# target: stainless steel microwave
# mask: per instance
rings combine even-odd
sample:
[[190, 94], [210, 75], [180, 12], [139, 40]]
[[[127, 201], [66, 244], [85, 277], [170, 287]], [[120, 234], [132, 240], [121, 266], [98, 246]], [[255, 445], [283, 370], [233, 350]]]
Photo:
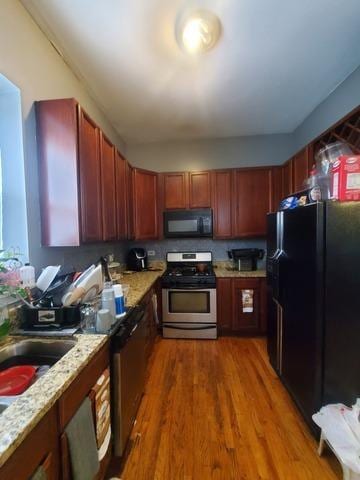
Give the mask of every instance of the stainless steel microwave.
[[180, 210], [164, 211], [164, 236], [167, 238], [186, 238], [209, 237], [213, 237], [213, 218], [211, 209], [203, 209], [199, 210]]

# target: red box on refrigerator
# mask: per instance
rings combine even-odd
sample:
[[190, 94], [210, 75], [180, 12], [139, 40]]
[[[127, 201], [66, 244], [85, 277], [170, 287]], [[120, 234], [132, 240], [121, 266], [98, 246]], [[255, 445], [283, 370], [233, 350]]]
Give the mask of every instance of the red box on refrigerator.
[[344, 155], [339, 157], [332, 167], [332, 177], [333, 197], [341, 201], [360, 201], [360, 155], [354, 155], [348, 156]]

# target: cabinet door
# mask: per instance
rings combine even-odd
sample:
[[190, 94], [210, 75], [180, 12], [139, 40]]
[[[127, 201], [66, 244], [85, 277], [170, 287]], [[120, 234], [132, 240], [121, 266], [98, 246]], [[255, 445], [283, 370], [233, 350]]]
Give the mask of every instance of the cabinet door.
[[41, 465], [45, 472], [47, 480], [56, 480], [60, 478], [59, 471], [60, 467], [58, 441], [59, 433], [56, 412], [56, 407], [53, 407], [25, 438], [23, 442], [17, 447], [15, 451], [0, 469], [0, 480], [29, 480]]
[[99, 130], [97, 126], [83, 110], [79, 107], [79, 160], [80, 180], [81, 226], [83, 242], [94, 242], [102, 240], [102, 210], [101, 205], [102, 201], [101, 194], [101, 189], [99, 139]]
[[206, 208], [211, 206], [210, 183], [210, 172], [189, 172], [189, 208]]
[[225, 170], [221, 171], [212, 171], [212, 204], [214, 220], [214, 227], [213, 231], [214, 237], [219, 239], [232, 238], [233, 234], [232, 221], [232, 170]]
[[102, 203], [103, 241], [113, 241], [117, 239], [116, 198], [115, 175], [115, 149], [111, 142], [101, 133], [100, 140], [101, 179]]
[[272, 193], [271, 212], [276, 212], [279, 208], [280, 201], [282, 200], [283, 196], [282, 172], [282, 167], [273, 167], [272, 170]]
[[293, 167], [292, 159], [291, 159], [285, 163], [282, 168], [282, 186], [283, 196], [285, 197], [289, 195], [294, 192], [293, 186], [293, 182], [292, 165]]
[[305, 179], [309, 176], [309, 163], [308, 150], [306, 147], [294, 156], [292, 160], [293, 178], [293, 189], [295, 192], [304, 189], [304, 183]]
[[234, 310], [233, 321], [233, 332], [255, 334], [261, 333], [262, 328], [261, 321], [261, 283], [259, 278], [239, 278], [233, 279], [233, 306]]
[[115, 156], [116, 197], [116, 205], [117, 227], [117, 239], [122, 240], [127, 238], [127, 200], [126, 177], [126, 161], [117, 150]]
[[61, 100], [51, 100], [36, 102], [35, 106], [37, 127], [37, 140], [39, 156], [39, 178], [42, 239], [42, 246], [79, 246], [81, 239], [81, 231], [79, 221], [78, 185], [78, 133], [77, 104], [74, 99], [63, 99]]
[[163, 177], [164, 185], [164, 207], [166, 210], [177, 209], [184, 209], [188, 208], [188, 176], [187, 172], [180, 172], [178, 173], [164, 173]]
[[135, 214], [134, 207], [134, 168], [126, 161], [126, 187], [127, 197], [126, 201], [127, 209], [126, 207], [127, 213], [127, 235], [128, 239], [135, 239], [135, 225], [134, 218]]
[[217, 320], [218, 328], [220, 333], [224, 333], [231, 332], [232, 328], [233, 318], [232, 297], [232, 278], [217, 278]]
[[270, 211], [271, 199], [271, 168], [266, 168], [262, 169], [244, 169], [235, 171], [234, 192], [235, 237], [239, 237], [262, 236], [266, 236], [266, 214]]
[[135, 239], [139, 240], [156, 239], [158, 238], [158, 233], [157, 222], [158, 218], [157, 213], [157, 175], [156, 173], [140, 169], [134, 169], [134, 199], [135, 221]]

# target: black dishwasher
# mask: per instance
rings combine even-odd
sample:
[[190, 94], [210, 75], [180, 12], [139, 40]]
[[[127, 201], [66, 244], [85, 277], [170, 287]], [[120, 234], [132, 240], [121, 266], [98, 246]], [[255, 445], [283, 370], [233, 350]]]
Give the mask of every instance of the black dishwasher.
[[112, 406], [113, 412], [112, 419], [112, 423], [114, 435], [114, 452], [115, 456], [122, 456], [134, 423], [142, 395], [144, 391], [146, 366], [146, 357], [147, 313], [144, 306], [140, 305], [135, 307], [130, 313], [123, 324], [111, 338], [112, 358]]

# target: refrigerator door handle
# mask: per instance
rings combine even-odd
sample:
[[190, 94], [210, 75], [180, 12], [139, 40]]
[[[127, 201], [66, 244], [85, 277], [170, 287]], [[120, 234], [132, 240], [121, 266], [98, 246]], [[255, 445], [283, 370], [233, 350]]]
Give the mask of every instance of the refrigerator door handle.
[[283, 309], [281, 305], [277, 304], [277, 366], [280, 376], [282, 373], [282, 360], [283, 340]]

